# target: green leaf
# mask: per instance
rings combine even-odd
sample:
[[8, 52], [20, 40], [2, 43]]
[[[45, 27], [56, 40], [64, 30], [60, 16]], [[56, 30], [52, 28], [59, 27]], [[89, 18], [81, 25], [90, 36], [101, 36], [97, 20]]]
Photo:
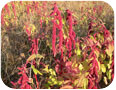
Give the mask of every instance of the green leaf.
[[44, 84], [44, 85], [47, 89], [51, 89], [49, 84]]
[[38, 75], [36, 74], [43, 75], [40, 71], [35, 68], [33, 64], [31, 67], [34, 73], [34, 74]]

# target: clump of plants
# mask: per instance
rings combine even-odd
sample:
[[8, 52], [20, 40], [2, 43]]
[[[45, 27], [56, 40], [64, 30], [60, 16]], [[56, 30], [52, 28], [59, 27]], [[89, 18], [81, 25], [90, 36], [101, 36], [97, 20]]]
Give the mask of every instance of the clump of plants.
[[[30, 49], [28, 50], [29, 54], [27, 58], [25, 56], [23, 64], [16, 68], [20, 71], [17, 72], [19, 77], [16, 81], [11, 81], [12, 87], [12, 88], [27, 89], [42, 89], [40, 88], [47, 89], [83, 89], [96, 89], [104, 87], [103, 85], [107, 86], [111, 83], [114, 77], [114, 39], [112, 34], [106, 27], [102, 20], [103, 19], [96, 18], [96, 8], [93, 9], [93, 12], [88, 11], [84, 16], [88, 22], [86, 24], [88, 23], [85, 36], [78, 36], [78, 33], [75, 31], [78, 31], [78, 21], [77, 17], [74, 12], [68, 9], [64, 10], [58, 7], [57, 3], [49, 4], [48, 3], [50, 2], [38, 2], [26, 3], [20, 2], [20, 4], [24, 7], [26, 7], [25, 14], [27, 16], [25, 21], [23, 25], [21, 26], [24, 31], [23, 32], [28, 36], [27, 41], [31, 43], [28, 45]], [[20, 17], [16, 11], [16, 7], [17, 3], [16, 2], [12, 2], [12, 3], [7, 4], [6, 3], [4, 12], [10, 15], [9, 16], [9, 17], [4, 15], [4, 13], [2, 13], [2, 25], [4, 29], [9, 29], [14, 26], [18, 26], [18, 18]], [[50, 5], [50, 12], [47, 12], [47, 5]], [[10, 8], [12, 8], [13, 12], [14, 13], [10, 13]], [[12, 20], [15, 22], [8, 22]], [[33, 20], [36, 18], [38, 20]], [[5, 32], [9, 32], [8, 30]], [[15, 18], [10, 18], [13, 17]]]

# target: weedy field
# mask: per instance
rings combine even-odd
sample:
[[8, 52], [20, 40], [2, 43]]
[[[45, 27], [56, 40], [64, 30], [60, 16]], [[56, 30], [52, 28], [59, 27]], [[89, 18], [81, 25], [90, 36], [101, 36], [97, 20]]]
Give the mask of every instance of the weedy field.
[[6, 4], [3, 8], [1, 14], [1, 72], [3, 81], [8, 87], [20, 89], [32, 89], [30, 88], [37, 89], [93, 89], [104, 88], [108, 86], [112, 81], [114, 77], [114, 13], [111, 7], [107, 3], [99, 1], [98, 2], [86, 1], [69, 1], [59, 1], [55, 2], [51, 1], [14, 1]]

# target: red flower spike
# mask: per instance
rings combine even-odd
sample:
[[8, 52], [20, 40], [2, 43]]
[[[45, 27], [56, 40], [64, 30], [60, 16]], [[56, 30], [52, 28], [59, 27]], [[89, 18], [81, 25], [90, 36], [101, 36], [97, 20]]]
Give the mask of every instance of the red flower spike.
[[30, 5], [27, 5], [27, 12], [28, 16], [30, 13], [29, 9], [30, 11]]
[[66, 10], [67, 14], [67, 18], [69, 26], [69, 38], [70, 38], [68, 42], [68, 47], [69, 53], [69, 57], [71, 57], [72, 44], [73, 42], [73, 48], [75, 48], [75, 39], [76, 35], [74, 31], [73, 32], [72, 24], [73, 26], [72, 17], [72, 12], [71, 12], [68, 10]]
[[56, 50], [55, 46], [56, 38], [56, 29], [55, 20], [53, 20], [53, 26], [52, 39], [52, 48], [54, 56], [56, 55]]
[[5, 6], [5, 9], [9, 15], [10, 17], [10, 13], [9, 8], [7, 3]]
[[[62, 49], [63, 38], [62, 25], [62, 17], [60, 12], [57, 7], [56, 2], [54, 5], [54, 10], [50, 15], [50, 16], [54, 16], [53, 24], [53, 28], [52, 41], [52, 46], [54, 57], [56, 54], [55, 46], [56, 38], [56, 28], [60, 29], [59, 30], [59, 49], [61, 52], [63, 56]], [[60, 21], [59, 22], [59, 24], [56, 24], [56, 20]], [[56, 14], [56, 15], [55, 16], [55, 14]], [[61, 55], [61, 57], [62, 57], [62, 56]]]
[[16, 12], [14, 3], [12, 1], [12, 7], [15, 18], [16, 20]]

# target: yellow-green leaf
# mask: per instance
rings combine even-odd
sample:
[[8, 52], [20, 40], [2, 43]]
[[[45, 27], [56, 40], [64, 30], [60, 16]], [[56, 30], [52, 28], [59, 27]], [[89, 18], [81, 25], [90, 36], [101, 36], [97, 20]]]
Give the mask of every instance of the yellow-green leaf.
[[63, 83], [63, 81], [58, 81], [58, 85], [62, 85]]
[[113, 50], [114, 52], [114, 45], [113, 41], [108, 44], [108, 48], [105, 50], [107, 54], [111, 57], [112, 55]]
[[34, 24], [30, 24], [31, 32], [32, 35], [33, 31], [34, 33], [36, 28]]
[[53, 69], [49, 69], [50, 74], [56, 76], [56, 74], [54, 70]]
[[106, 72], [106, 74], [109, 80], [111, 80], [111, 71], [113, 70], [110, 70]]
[[83, 69], [83, 65], [81, 63], [79, 66], [79, 70], [82, 70]]
[[105, 78], [103, 79], [105, 84], [107, 85], [108, 84], [107, 77], [103, 77]]
[[38, 75], [36, 74], [43, 75], [40, 71], [35, 68], [33, 64], [31, 67], [34, 73], [34, 74]]
[[84, 80], [84, 86], [83, 86], [85, 90], [87, 88], [88, 84], [88, 79], [86, 77]]
[[44, 69], [42, 69], [48, 73], [49, 71], [48, 66], [50, 65], [46, 65]]
[[77, 49], [76, 53], [77, 51], [77, 55], [81, 55], [81, 50], [79, 49]]
[[27, 60], [28, 62], [34, 60], [36, 58], [43, 58], [45, 57], [39, 54], [32, 54]]
[[102, 65], [100, 66], [103, 73], [105, 73], [106, 72], [106, 68], [104, 64], [100, 64]]

